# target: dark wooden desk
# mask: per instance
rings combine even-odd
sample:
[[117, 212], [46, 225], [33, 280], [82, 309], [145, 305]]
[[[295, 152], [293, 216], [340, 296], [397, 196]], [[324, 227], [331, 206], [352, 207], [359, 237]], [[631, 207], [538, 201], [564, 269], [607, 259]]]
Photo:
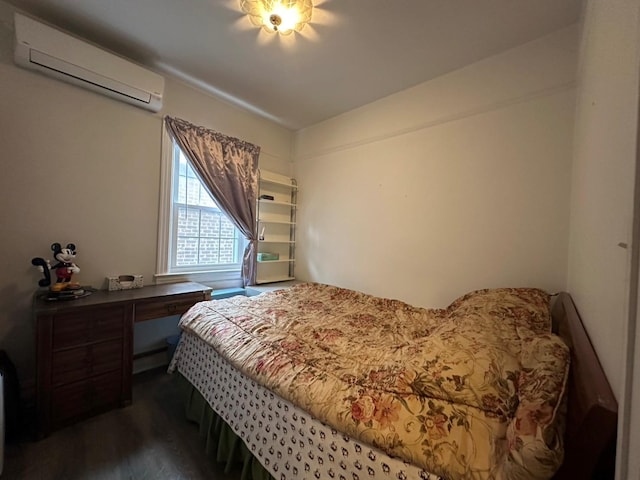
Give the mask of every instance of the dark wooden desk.
[[86, 297], [64, 301], [49, 301], [37, 296], [34, 300], [34, 313], [36, 322], [37, 376], [36, 395], [39, 436], [46, 436], [53, 430], [117, 407], [125, 406], [131, 403], [131, 390], [133, 347], [133, 323], [183, 313], [196, 302], [211, 299], [211, 288], [192, 282], [183, 283], [149, 286], [138, 289], [118, 291], [98, 291]]

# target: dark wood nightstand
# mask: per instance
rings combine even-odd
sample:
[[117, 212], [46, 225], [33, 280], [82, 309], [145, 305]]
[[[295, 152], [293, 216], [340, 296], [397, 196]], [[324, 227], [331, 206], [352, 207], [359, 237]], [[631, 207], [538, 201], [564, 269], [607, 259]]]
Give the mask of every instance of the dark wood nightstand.
[[183, 283], [149, 286], [138, 289], [118, 291], [98, 291], [86, 297], [63, 301], [49, 301], [37, 296], [34, 301], [37, 341], [37, 403], [38, 433], [40, 437], [48, 435], [51, 431], [114, 408], [131, 404], [131, 391], [133, 344], [133, 323], [183, 313], [195, 303], [210, 299], [211, 288], [192, 282]]

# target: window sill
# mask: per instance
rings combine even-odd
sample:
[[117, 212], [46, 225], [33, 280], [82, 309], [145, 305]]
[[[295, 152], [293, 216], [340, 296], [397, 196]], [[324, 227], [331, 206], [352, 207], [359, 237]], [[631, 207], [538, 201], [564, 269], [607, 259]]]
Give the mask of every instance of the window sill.
[[155, 284], [162, 284], [184, 282], [191, 281], [204, 284], [213, 288], [218, 289], [236, 287], [242, 287], [243, 283], [240, 270], [233, 270], [229, 271], [190, 272], [154, 274]]

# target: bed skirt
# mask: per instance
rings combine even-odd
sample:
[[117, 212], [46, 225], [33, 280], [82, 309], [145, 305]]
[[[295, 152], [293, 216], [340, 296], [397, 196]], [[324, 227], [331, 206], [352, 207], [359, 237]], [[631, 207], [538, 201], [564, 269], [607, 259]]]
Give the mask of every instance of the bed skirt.
[[233, 468], [241, 466], [242, 470], [240, 480], [274, 480], [271, 476], [251, 453], [240, 437], [236, 435], [231, 427], [211, 408], [202, 395], [182, 374], [176, 372], [177, 381], [184, 401], [186, 418], [199, 425], [199, 433], [205, 444], [205, 451], [212, 460], [225, 465], [225, 473], [229, 473]]

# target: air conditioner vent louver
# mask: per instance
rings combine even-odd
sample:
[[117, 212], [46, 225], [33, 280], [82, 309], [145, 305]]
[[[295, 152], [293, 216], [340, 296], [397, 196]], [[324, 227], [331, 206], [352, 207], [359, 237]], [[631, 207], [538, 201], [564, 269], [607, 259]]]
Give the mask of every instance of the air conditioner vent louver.
[[162, 106], [164, 78], [131, 62], [17, 13], [15, 17], [16, 44], [15, 49], [15, 58], [16, 64], [117, 99], [153, 111], [158, 111]]

